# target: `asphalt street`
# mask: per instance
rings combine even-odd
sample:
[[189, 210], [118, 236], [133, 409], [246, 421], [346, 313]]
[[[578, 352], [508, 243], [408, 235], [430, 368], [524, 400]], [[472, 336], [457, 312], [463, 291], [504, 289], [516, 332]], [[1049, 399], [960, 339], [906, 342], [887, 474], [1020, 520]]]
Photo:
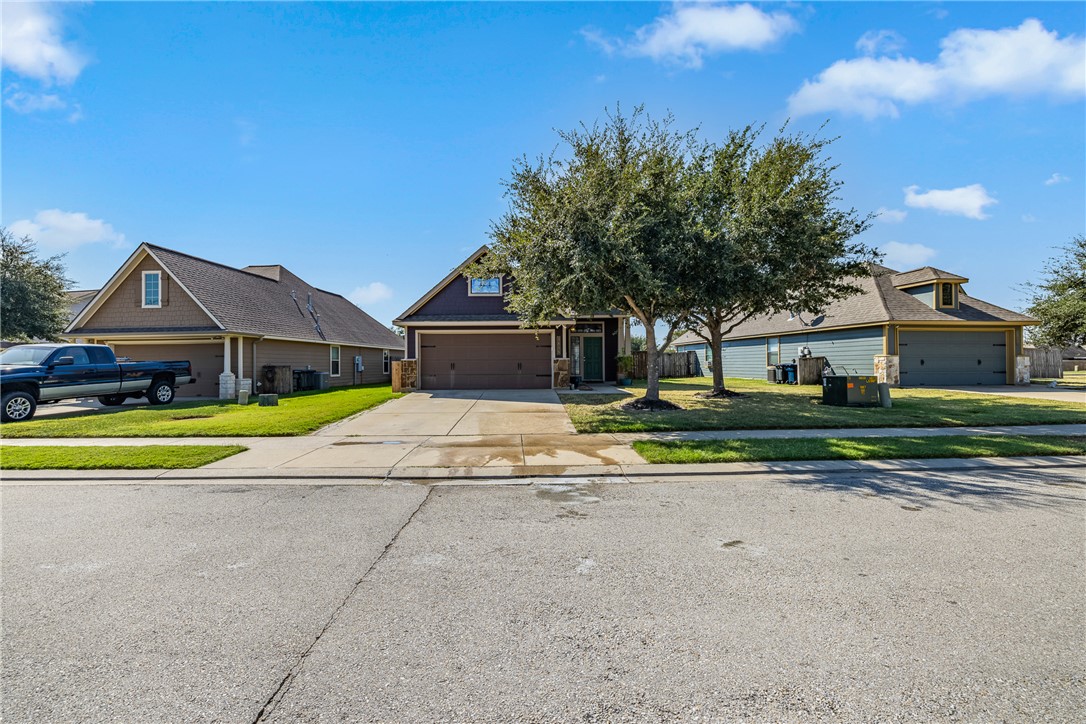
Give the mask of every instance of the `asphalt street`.
[[1067, 470], [766, 475], [652, 483], [423, 486], [414, 484], [6, 486], [2, 490], [2, 712], [4, 721], [620, 721], [726, 719], [765, 721], [1080, 720], [1086, 704], [1086, 476], [1080, 468]]

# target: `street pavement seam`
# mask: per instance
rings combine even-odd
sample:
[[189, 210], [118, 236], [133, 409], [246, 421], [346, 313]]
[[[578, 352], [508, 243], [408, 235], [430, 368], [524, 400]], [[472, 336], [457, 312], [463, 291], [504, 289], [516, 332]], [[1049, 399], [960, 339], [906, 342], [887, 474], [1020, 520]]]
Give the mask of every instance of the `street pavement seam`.
[[253, 724], [267, 721], [278, 705], [289, 692], [295, 678], [322, 637], [335, 622], [337, 618], [366, 579], [394, 545], [403, 531], [411, 522], [432, 496], [434, 488], [431, 487], [418, 505], [407, 518], [363, 574], [354, 584], [346, 595], [332, 613], [314, 639], [283, 678], [274, 692], [264, 703], [254, 720]]

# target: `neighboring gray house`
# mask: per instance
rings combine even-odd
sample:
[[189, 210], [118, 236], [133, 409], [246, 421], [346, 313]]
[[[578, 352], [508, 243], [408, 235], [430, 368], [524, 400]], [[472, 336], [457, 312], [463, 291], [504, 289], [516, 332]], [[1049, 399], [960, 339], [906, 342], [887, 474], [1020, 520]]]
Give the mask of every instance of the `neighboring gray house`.
[[[1023, 327], [1037, 323], [1031, 318], [966, 295], [967, 278], [928, 266], [902, 273], [876, 265], [874, 277], [855, 280], [862, 293], [829, 305], [824, 315], [783, 313], [749, 320], [725, 336], [722, 350], [725, 376], [766, 379], [767, 367], [797, 359], [800, 347], [809, 347], [813, 356], [824, 356], [837, 373], [879, 375], [881, 381], [908, 386], [1002, 385], [1028, 382], [1028, 367], [1023, 356]], [[712, 349], [690, 331], [674, 342], [679, 351], [696, 351], [705, 374], [709, 374]]]
[[417, 362], [417, 384], [420, 389], [498, 389], [549, 388], [563, 384], [565, 370], [587, 382], [606, 382], [618, 379], [616, 358], [620, 351], [629, 354], [629, 317], [618, 312], [561, 318], [535, 329], [522, 329], [519, 318], [505, 308], [505, 294], [512, 282], [508, 277], [470, 279], [463, 276], [462, 270], [488, 251], [483, 245], [394, 321], [406, 330], [407, 358]]
[[259, 265], [238, 269], [154, 245], [142, 243], [102, 289], [80, 309], [63, 335], [67, 338], [111, 345], [117, 355], [137, 359], [183, 359], [191, 361], [196, 382], [180, 391], [185, 396], [233, 397], [240, 380], [250, 380], [258, 391], [267, 365], [328, 372], [331, 387], [390, 381], [391, 360], [403, 358], [404, 340], [342, 296], [317, 289], [279, 265]]

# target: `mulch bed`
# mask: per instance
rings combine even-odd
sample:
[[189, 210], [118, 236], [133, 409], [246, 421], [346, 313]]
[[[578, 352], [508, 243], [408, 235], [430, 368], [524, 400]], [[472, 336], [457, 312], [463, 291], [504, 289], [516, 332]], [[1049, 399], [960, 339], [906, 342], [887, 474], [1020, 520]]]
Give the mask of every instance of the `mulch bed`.
[[643, 397], [631, 400], [620, 405], [621, 409], [629, 411], [671, 411], [685, 409], [667, 400], [649, 400]]

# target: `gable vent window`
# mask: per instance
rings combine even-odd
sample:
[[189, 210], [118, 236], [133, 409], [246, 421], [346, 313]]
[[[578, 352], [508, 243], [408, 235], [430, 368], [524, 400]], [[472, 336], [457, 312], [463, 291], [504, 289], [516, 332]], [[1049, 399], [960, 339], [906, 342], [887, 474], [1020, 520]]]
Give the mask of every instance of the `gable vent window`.
[[502, 281], [501, 277], [491, 277], [489, 278], [471, 278], [469, 282], [469, 294], [473, 296], [500, 296], [502, 293]]
[[940, 306], [945, 307], [954, 307], [954, 285], [949, 283], [943, 283], [941, 286], [941, 299]]
[[142, 307], [147, 308], [159, 308], [162, 306], [161, 301], [161, 272], [157, 271], [145, 271], [143, 274], [143, 284]]

